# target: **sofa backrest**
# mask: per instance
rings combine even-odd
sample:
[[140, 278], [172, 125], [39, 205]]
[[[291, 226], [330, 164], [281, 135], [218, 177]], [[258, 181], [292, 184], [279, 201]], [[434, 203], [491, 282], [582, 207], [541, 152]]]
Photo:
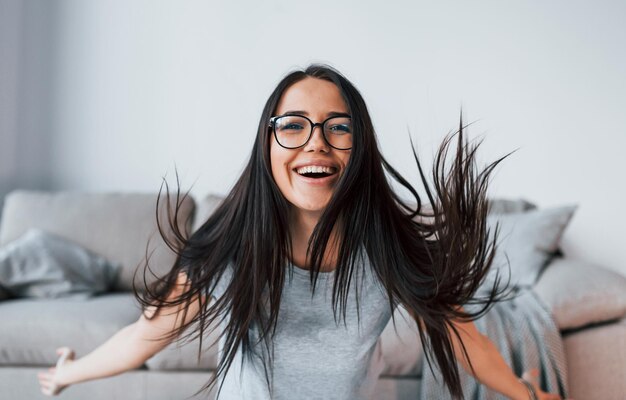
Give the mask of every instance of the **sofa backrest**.
[[214, 212], [224, 199], [224, 196], [215, 194], [210, 194], [200, 200], [196, 200], [196, 204], [192, 228], [192, 232], [194, 232], [200, 228]]
[[[156, 206], [157, 194], [133, 193], [100, 193], [19, 191], [11, 192], [5, 199], [2, 222], [0, 226], [0, 247], [16, 239], [32, 228], [36, 228], [60, 235], [104, 257], [110, 261], [121, 264], [122, 268], [112, 290], [127, 291], [132, 289], [132, 279], [136, 269], [135, 284], [140, 291], [145, 289], [143, 270], [146, 254], [150, 254], [149, 261], [150, 269], [158, 276], [165, 274], [172, 266], [175, 261], [176, 255], [165, 243], [158, 232], [156, 221]], [[186, 232], [190, 230], [195, 204], [191, 197], [187, 197], [181, 204], [178, 227]], [[165, 210], [166, 201], [163, 196], [159, 206], [162, 223], [168, 219]], [[145, 277], [148, 284], [157, 280], [150, 271], [146, 271]], [[168, 237], [172, 237], [166, 223], [161, 224]]]

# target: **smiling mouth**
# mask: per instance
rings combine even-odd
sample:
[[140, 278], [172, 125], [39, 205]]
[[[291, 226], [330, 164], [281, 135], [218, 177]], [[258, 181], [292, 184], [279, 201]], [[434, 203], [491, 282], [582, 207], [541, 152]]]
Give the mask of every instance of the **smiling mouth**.
[[322, 167], [324, 168], [316, 167], [303, 167], [305, 168], [294, 169], [294, 172], [301, 176], [308, 178], [318, 179], [328, 177], [337, 174], [337, 168], [331, 167]]
[[334, 174], [324, 173], [306, 173], [302, 174], [298, 174], [300, 175], [309, 178], [322, 178], [333, 175]]

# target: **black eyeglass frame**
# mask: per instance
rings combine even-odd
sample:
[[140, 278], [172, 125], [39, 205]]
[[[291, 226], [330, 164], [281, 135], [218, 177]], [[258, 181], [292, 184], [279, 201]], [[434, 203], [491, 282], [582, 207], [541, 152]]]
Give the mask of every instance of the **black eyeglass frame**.
[[[349, 118], [351, 121], [351, 116], [347, 114], [343, 115], [335, 115], [331, 116], [320, 123], [314, 123], [312, 120], [305, 116], [297, 114], [285, 114], [276, 116], [270, 118], [268, 126], [272, 129], [275, 138], [277, 143], [282, 147], [286, 149], [297, 149], [302, 147], [306, 145], [310, 140], [312, 136], [314, 130], [316, 126], [320, 126], [324, 140], [329, 146], [335, 149], [340, 150], [350, 150], [352, 146], [348, 148], [340, 148], [332, 145], [326, 137], [326, 133], [324, 129], [324, 125], [330, 120], [336, 118]], [[294, 147], [283, 146], [279, 140], [275, 128], [277, 119], [285, 117], [290, 117], [288, 116], [296, 117], [300, 117], [305, 119], [310, 122], [311, 129], [307, 138], [302, 145]]]

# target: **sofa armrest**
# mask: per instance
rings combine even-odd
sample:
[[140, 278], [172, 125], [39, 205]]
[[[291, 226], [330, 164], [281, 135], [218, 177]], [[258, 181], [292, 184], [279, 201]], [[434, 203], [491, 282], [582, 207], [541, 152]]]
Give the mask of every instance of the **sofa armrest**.
[[605, 268], [584, 261], [565, 258], [555, 258], [547, 267], [536, 283], [534, 290], [549, 308], [557, 324], [561, 330], [578, 328], [588, 325], [621, 318], [626, 314], [626, 277]]

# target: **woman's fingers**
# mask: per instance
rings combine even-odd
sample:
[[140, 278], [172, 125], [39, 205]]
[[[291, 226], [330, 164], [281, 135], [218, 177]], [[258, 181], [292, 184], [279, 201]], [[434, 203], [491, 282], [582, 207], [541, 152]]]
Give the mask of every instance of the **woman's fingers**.
[[534, 384], [539, 375], [539, 372], [537, 368], [533, 368], [524, 372], [522, 376], [523, 378], [524, 379], [533, 382]]
[[50, 382], [50, 378], [51, 379], [49, 375], [45, 373], [39, 373], [38, 375], [38, 379], [40, 383], [40, 384], [44, 384]]
[[41, 381], [41, 379], [49, 381], [53, 379], [54, 375], [53, 373], [45, 372], [47, 371], [43, 371], [38, 373], [38, 377]]
[[39, 372], [38, 375], [40, 387], [40, 392], [41, 390], [42, 394], [49, 395], [50, 392], [53, 385], [52, 376], [46, 372]]
[[539, 386], [538, 381], [539, 375], [539, 371], [536, 367], [526, 371], [522, 374], [522, 378], [529, 382], [535, 389], [538, 396], [540, 400], [562, 400], [561, 396], [557, 394], [547, 393], [542, 391]]
[[56, 353], [59, 357], [56, 365], [51, 367], [46, 371], [42, 371], [37, 374], [40, 386], [40, 390], [44, 395], [51, 396], [58, 395], [66, 386], [60, 386], [56, 380], [57, 367], [64, 365], [68, 360], [73, 361], [75, 357], [74, 351], [68, 347], [61, 347], [56, 349]]

